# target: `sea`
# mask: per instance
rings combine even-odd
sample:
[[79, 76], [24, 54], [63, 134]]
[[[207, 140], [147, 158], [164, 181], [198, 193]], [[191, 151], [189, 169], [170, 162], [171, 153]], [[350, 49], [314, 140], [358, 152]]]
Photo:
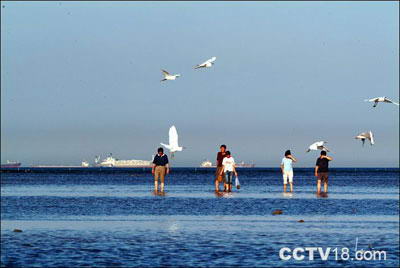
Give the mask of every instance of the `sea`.
[[74, 169], [21, 169], [17, 172], [1, 171], [1, 267], [80, 267], [84, 266], [143, 267], [232, 267], [286, 267], [290, 266], [329, 267], [399, 267], [399, 168], [331, 168], [330, 173], [328, 194], [323, 196], [316, 196], [316, 179], [311, 168], [294, 168], [294, 194], [283, 194], [281, 170], [273, 168], [238, 168], [240, 189], [234, 188], [232, 193], [215, 194], [214, 189], [214, 169], [200, 168], [172, 168], [165, 181], [165, 195], [154, 195], [153, 190], [154, 184], [150, 169], [143, 168], [131, 169], [102, 168]]

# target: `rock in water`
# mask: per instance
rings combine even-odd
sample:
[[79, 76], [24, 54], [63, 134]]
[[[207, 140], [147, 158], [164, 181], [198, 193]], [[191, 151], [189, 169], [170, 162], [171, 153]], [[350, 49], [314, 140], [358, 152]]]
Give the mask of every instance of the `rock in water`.
[[278, 209], [279, 210], [274, 210], [272, 213], [272, 215], [279, 215], [283, 213], [283, 211]]
[[22, 230], [18, 229], [14, 229], [13, 232], [22, 232]]
[[297, 221], [300, 222], [304, 222], [304, 220], [300, 219], [302, 220]]

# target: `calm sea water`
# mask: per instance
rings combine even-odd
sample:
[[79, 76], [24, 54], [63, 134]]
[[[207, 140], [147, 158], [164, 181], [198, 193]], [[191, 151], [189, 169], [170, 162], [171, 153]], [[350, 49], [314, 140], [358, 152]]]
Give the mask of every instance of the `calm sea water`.
[[[323, 198], [315, 196], [315, 180], [312, 169], [295, 169], [294, 188], [295, 194], [283, 196], [281, 175], [278, 169], [240, 169], [239, 176], [242, 188], [229, 195], [216, 196], [213, 191], [213, 170], [186, 168], [175, 168], [166, 179], [166, 196], [156, 196], [152, 194], [153, 180], [149, 171], [142, 169], [118, 172], [111, 170], [107, 172], [48, 172], [44, 169], [42, 173], [1, 173], [1, 266], [216, 266], [389, 266], [399, 266], [399, 169], [332, 169], [330, 175], [329, 197]], [[280, 260], [279, 250], [284, 247], [320, 247], [324, 250], [338, 248], [338, 257], [332, 250], [327, 260], [323, 260], [316, 251], [314, 260], [309, 260], [308, 253], [303, 260]], [[357, 249], [386, 252], [386, 260], [352, 260], [345, 255], [341, 258], [342, 249], [348, 247], [353, 258], [357, 240]], [[283, 210], [283, 215], [271, 215], [277, 209]], [[12, 232], [19, 228], [24, 232]]]

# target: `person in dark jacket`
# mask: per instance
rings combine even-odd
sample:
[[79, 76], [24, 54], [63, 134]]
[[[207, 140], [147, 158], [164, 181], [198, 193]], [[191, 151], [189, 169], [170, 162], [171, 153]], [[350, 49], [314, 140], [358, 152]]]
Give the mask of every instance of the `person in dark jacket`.
[[333, 159], [327, 155], [326, 151], [321, 151], [320, 157], [318, 158], [317, 159], [315, 169], [315, 175], [317, 178], [317, 194], [321, 194], [321, 183], [324, 183], [324, 190], [325, 194], [327, 194], [328, 188], [328, 183], [329, 161], [332, 161]]
[[170, 173], [169, 172], [169, 163], [167, 155], [164, 152], [163, 148], [159, 147], [157, 151], [158, 152], [156, 156], [154, 157], [153, 162], [152, 169], [152, 173], [154, 176], [154, 181], [155, 193], [159, 192], [158, 191], [158, 180], [160, 180], [160, 190], [163, 194], [164, 190], [164, 185], [165, 175]]

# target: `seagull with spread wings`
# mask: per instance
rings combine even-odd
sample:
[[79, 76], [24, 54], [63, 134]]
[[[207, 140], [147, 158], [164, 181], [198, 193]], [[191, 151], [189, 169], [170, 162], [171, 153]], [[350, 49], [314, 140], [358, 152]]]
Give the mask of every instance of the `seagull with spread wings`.
[[320, 150], [329, 152], [329, 149], [324, 145], [328, 142], [323, 141], [319, 141], [317, 142], [316, 142], [309, 146], [308, 150], [305, 152], [310, 152], [312, 150]]
[[363, 101], [370, 102], [374, 102], [373, 108], [374, 107], [376, 107], [380, 101], [381, 102], [388, 103], [392, 103], [398, 106], [399, 106], [399, 103], [397, 103], [391, 100], [386, 97], [377, 97], [375, 98], [370, 99], [366, 99]]
[[194, 68], [196, 69], [203, 68], [209, 68], [213, 66], [214, 62], [216, 59], [216, 57], [213, 57], [204, 62], [195, 66]]
[[169, 132], [169, 144], [159, 143], [163, 146], [169, 150], [172, 158], [174, 157], [174, 153], [178, 151], [182, 151], [185, 147], [182, 147], [178, 145], [178, 134], [175, 126], [174, 125], [170, 127]]
[[164, 79], [161, 80], [161, 82], [163, 81], [172, 80], [176, 80], [177, 77], [180, 77], [180, 74], [176, 74], [172, 75], [168, 72], [165, 70], [161, 70], [164, 76]]
[[372, 132], [370, 130], [369, 132], [365, 132], [358, 134], [355, 138], [355, 139], [359, 139], [362, 141], [363, 147], [365, 143], [366, 138], [367, 139], [369, 140], [371, 145], [375, 144], [374, 143], [374, 137]]

